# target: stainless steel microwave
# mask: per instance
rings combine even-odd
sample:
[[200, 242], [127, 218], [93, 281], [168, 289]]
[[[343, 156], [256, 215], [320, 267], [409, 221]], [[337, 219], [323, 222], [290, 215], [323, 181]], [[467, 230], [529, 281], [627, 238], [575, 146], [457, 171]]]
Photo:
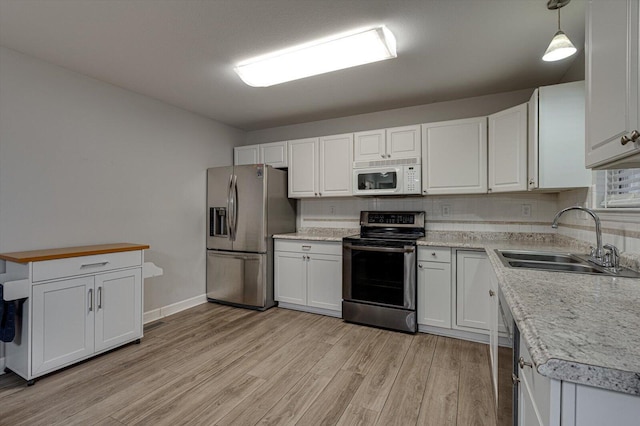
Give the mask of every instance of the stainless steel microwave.
[[369, 195], [373, 196], [382, 195], [390, 195], [421, 194], [421, 167], [420, 163], [409, 165], [379, 166], [364, 168], [357, 168], [353, 169], [353, 195]]

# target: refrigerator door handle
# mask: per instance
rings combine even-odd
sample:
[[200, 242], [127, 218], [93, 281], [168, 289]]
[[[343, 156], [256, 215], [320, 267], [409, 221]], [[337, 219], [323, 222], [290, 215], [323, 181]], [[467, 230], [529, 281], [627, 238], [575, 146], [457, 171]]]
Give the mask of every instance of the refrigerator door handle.
[[227, 222], [227, 227], [229, 235], [229, 239], [233, 241], [234, 237], [233, 232], [232, 204], [233, 202], [232, 195], [233, 179], [233, 175], [229, 175], [229, 180], [227, 198], [227, 214], [226, 218]]
[[237, 177], [234, 173], [233, 178], [232, 196], [233, 202], [233, 241], [235, 241], [237, 234], [237, 216], [238, 218], [237, 209], [238, 209], [237, 202]]

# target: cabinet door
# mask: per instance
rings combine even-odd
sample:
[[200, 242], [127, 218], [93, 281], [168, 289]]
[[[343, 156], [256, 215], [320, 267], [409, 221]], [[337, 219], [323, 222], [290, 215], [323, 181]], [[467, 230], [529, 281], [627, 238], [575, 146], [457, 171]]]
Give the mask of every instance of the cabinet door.
[[638, 125], [638, 27], [639, 14], [638, 0], [611, 0], [607, 1], [591, 1], [587, 2], [586, 41], [586, 167], [597, 166], [640, 150], [640, 142], [621, 145], [621, 137], [627, 135], [633, 130], [639, 130]]
[[32, 333], [32, 361], [31, 374], [36, 376], [69, 364], [87, 357], [94, 353], [94, 314], [95, 310], [94, 295], [94, 276], [40, 284], [33, 286], [32, 311], [33, 324]]
[[315, 307], [337, 311], [341, 311], [342, 293], [342, 256], [336, 256], [310, 253], [307, 259], [307, 305]]
[[319, 196], [352, 196], [352, 184], [353, 166], [352, 162], [353, 144], [353, 134], [345, 134], [319, 138]]
[[354, 133], [354, 161], [373, 161], [386, 159], [386, 133], [384, 129], [369, 131]]
[[489, 138], [488, 143], [488, 166], [489, 192], [525, 191], [527, 188], [527, 103], [490, 115], [488, 119]]
[[96, 275], [95, 280], [95, 352], [101, 351], [132, 341], [142, 336], [142, 280], [140, 267], [121, 271]]
[[319, 175], [317, 167], [318, 165], [318, 138], [309, 138], [289, 142], [288, 149], [289, 168], [288, 173], [288, 190], [289, 198], [301, 198], [318, 196], [318, 185], [317, 183]]
[[391, 159], [408, 158], [419, 158], [421, 155], [421, 147], [420, 126], [418, 125], [386, 129], [386, 137], [387, 153]]
[[445, 328], [451, 328], [451, 263], [446, 263], [418, 261], [418, 280], [417, 284], [418, 300], [418, 324], [434, 326]]
[[497, 408], [498, 404], [498, 325], [502, 320], [500, 317], [498, 295], [498, 288], [497, 277], [492, 269], [490, 272], [490, 290], [488, 295], [490, 308], [489, 311], [489, 329], [490, 343], [489, 345], [493, 387], [494, 393], [494, 399]]
[[535, 405], [531, 394], [525, 384], [521, 382], [518, 385], [518, 426], [543, 426], [543, 423], [541, 423], [536, 412]]
[[275, 168], [284, 168], [288, 167], [287, 142], [283, 141], [284, 142], [278, 142], [263, 144], [259, 144], [260, 154], [260, 161], [265, 164], [269, 165]]
[[456, 194], [487, 193], [487, 121], [486, 117], [468, 119], [426, 124], [422, 125], [422, 168], [423, 194]]
[[235, 147], [234, 150], [234, 165], [239, 165], [256, 164], [260, 163], [259, 149], [259, 145], [249, 145], [251, 146]]
[[307, 305], [306, 261], [306, 254], [291, 252], [275, 252], [274, 261], [274, 282], [275, 300], [281, 302], [303, 305]]
[[490, 287], [490, 278], [492, 271], [487, 255], [483, 252], [465, 251], [457, 251], [456, 280], [456, 299], [457, 319], [456, 323], [458, 327], [469, 328], [476, 329], [473, 331], [489, 331], [489, 312], [490, 310], [488, 294]]

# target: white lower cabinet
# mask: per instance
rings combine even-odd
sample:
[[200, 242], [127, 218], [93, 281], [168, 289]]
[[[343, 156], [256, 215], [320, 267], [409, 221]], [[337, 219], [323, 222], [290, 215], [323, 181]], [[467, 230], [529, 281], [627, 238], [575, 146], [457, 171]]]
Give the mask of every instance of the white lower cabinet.
[[489, 328], [490, 304], [488, 296], [491, 285], [492, 268], [485, 251], [476, 251], [458, 250], [456, 254], [456, 319], [455, 328], [488, 334]]
[[93, 354], [94, 350], [94, 312], [92, 307], [93, 301], [94, 277], [86, 277], [33, 285], [32, 304], [33, 319], [32, 328], [32, 375], [36, 376], [56, 369]]
[[336, 316], [341, 316], [342, 292], [342, 247], [341, 243], [318, 241], [288, 240], [276, 240], [274, 246], [274, 283], [275, 299], [283, 307]]
[[439, 247], [435, 248], [418, 248], [417, 296], [418, 318], [418, 324], [446, 328], [451, 328], [451, 294], [452, 290], [451, 267], [451, 249], [447, 247]]
[[124, 343], [137, 339], [142, 334], [142, 295], [141, 272], [138, 268], [127, 270], [95, 275], [95, 348], [96, 352], [112, 348]]

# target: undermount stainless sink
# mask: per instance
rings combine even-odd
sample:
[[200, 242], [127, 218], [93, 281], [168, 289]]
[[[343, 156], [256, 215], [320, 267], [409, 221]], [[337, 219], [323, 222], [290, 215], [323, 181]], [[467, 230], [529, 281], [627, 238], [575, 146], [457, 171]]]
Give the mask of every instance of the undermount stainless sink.
[[511, 268], [519, 268], [561, 272], [579, 273], [588, 274], [613, 276], [633, 278], [640, 278], [640, 273], [634, 271], [626, 268], [619, 268], [615, 271], [611, 268], [605, 268], [589, 262], [584, 255], [580, 255], [568, 253], [562, 253], [538, 251], [502, 250], [497, 249], [496, 252], [504, 265]]
[[516, 260], [561, 263], [583, 263], [580, 259], [574, 257], [570, 254], [552, 253], [536, 252], [514, 251], [500, 251], [503, 257]]

